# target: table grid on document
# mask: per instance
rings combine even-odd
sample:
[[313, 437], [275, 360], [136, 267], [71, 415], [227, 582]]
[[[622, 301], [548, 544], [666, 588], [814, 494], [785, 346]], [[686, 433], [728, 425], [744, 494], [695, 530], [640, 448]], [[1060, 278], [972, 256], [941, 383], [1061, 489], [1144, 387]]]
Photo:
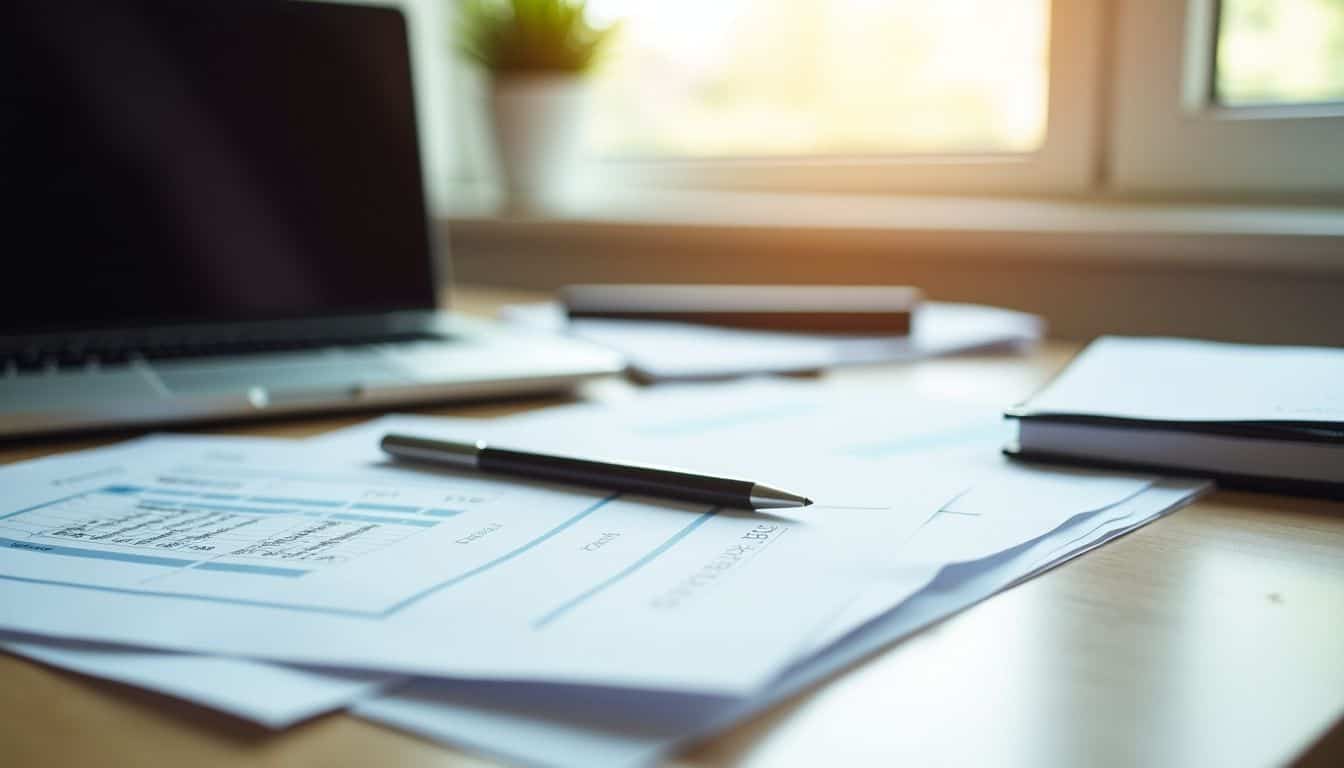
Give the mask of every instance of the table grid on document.
[[[442, 518], [457, 514], [455, 510], [336, 501], [315, 503], [310, 500], [229, 496], [130, 486], [109, 486], [0, 517], [0, 546], [59, 555], [119, 560], [149, 565], [189, 567], [291, 577], [302, 575], [318, 567], [340, 564], [399, 542], [421, 529], [436, 526]], [[296, 508], [285, 502], [308, 505], [315, 508]]]

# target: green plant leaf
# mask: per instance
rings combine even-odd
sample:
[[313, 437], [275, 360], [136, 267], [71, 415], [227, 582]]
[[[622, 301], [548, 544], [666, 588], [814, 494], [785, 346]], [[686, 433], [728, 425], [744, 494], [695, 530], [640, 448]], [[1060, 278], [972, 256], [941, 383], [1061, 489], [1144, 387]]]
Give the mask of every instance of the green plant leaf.
[[589, 24], [586, 17], [586, 0], [462, 0], [454, 35], [455, 47], [459, 54], [492, 72], [505, 73], [556, 71], [581, 73], [591, 68], [605, 43], [613, 34], [614, 26], [596, 27]]

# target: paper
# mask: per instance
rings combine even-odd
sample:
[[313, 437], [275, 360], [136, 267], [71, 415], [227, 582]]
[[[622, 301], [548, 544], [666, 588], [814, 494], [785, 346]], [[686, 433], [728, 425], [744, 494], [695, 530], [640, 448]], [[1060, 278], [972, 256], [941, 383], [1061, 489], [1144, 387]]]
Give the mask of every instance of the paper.
[[[943, 565], [981, 559], [1046, 534], [1070, 520], [1114, 506], [1148, 489], [1156, 479], [1150, 475], [1069, 469], [1057, 470], [1013, 463], [997, 453], [1010, 428], [994, 408], [908, 398], [875, 409], [871, 399], [881, 394], [870, 388], [839, 390], [814, 383], [746, 382], [733, 385], [694, 385], [664, 390], [628, 403], [568, 406], [506, 420], [482, 432], [482, 427], [424, 417], [392, 416], [314, 440], [314, 444], [375, 456], [378, 437], [390, 431], [458, 439], [488, 439], [504, 446], [538, 450], [564, 450], [576, 455], [614, 455], [628, 460], [777, 481], [818, 501], [812, 519], [816, 531], [837, 541], [872, 529], [885, 513], [863, 507], [863, 498], [878, 492], [852, 493], [856, 483], [884, 483], [895, 492], [919, 487], [918, 478], [959, 478], [968, 488], [941, 508], [962, 522], [923, 532], [919, 548], [904, 548], [908, 539], [889, 538], [884, 558], [850, 564], [866, 583], [865, 594], [881, 594], [883, 599], [846, 614], [861, 622], [890, 608], [926, 585]], [[831, 627], [822, 638], [848, 630]]]
[[1103, 519], [1087, 518], [1071, 522], [1049, 535], [984, 561], [946, 569], [926, 589], [841, 643], [805, 662], [759, 696], [745, 700], [562, 687], [418, 681], [389, 694], [357, 704], [354, 712], [367, 719], [506, 760], [538, 765], [619, 768], [653, 763], [689, 742], [710, 736], [815, 684], [919, 628], [961, 610], [1030, 575], [1053, 566], [1187, 503], [1207, 485], [1190, 481], [1161, 481], [1154, 487], [1110, 509]]
[[278, 729], [373, 696], [391, 684], [405, 681], [401, 676], [338, 670], [312, 670], [248, 660], [150, 651], [0, 634], [0, 648], [57, 667], [159, 692], [272, 728]]
[[1088, 346], [1057, 379], [1027, 404], [1026, 410], [1035, 414], [1057, 413], [1185, 422], [1214, 421], [1241, 422], [1307, 422], [1344, 425], [1344, 351], [1331, 348], [1246, 345], [1163, 338], [1102, 337]]
[[567, 322], [561, 306], [554, 304], [516, 305], [502, 309], [500, 318], [518, 325], [564, 331], [622, 353], [637, 374], [649, 380], [704, 379], [756, 373], [806, 371], [847, 364], [905, 361], [962, 352], [1018, 347], [1038, 341], [1043, 336], [1044, 323], [1039, 317], [1015, 311], [978, 305], [926, 302], [915, 310], [910, 337], [874, 337], [870, 335], [810, 334], [745, 330], [684, 323], [595, 319], [581, 319]]
[[476, 433], [507, 446], [608, 456], [750, 477], [810, 496], [827, 515], [816, 518], [817, 525], [842, 524], [866, 496], [918, 487], [920, 477], [955, 477], [969, 490], [946, 507], [953, 512], [984, 515], [987, 525], [960, 552], [940, 551], [930, 556], [936, 562], [976, 559], [1052, 529], [1074, 515], [1119, 502], [1149, 486], [1156, 478], [1148, 474], [1048, 468], [1014, 462], [1000, 455], [999, 448], [1013, 431], [998, 407], [909, 397], [893, 399], [873, 386], [835, 386], [811, 382], [756, 381], [732, 384], [670, 386], [635, 400], [611, 404], [566, 406], [504, 420], [482, 435], [478, 427], [423, 417], [390, 417], [319, 439], [317, 444], [363, 444], [372, 456], [378, 437], [388, 430], [463, 438]]
[[304, 663], [430, 675], [555, 681], [738, 694], [761, 686], [792, 658], [809, 632], [856, 594], [865, 572], [959, 490], [927, 479], [885, 499], [865, 499], [873, 508], [852, 518], [864, 525], [825, 531], [807, 519], [760, 515], [628, 497], [593, 490], [376, 465], [358, 467], [334, 450], [307, 448], [214, 438], [161, 438], [9, 468], [2, 475], [11, 491], [0, 526], [0, 624], [9, 629], [65, 637]]
[[[654, 391], [627, 406], [577, 406], [499, 422], [392, 417], [313, 441], [309, 452], [377, 463], [376, 438], [389, 428], [545, 443], [567, 430], [592, 450], [630, 450], [630, 441], [663, 445], [671, 455], [695, 460], [693, 446], [725, 446], [719, 453], [736, 454], [754, 442], [761, 456], [742, 461], [748, 467], [790, 450], [815, 455], [824, 454], [898, 486], [912, 470], [970, 472], [981, 481], [926, 522], [903, 548], [892, 546], [885, 566], [870, 565], [870, 586], [844, 611], [810, 633], [798, 653], [813, 658], [758, 698], [624, 690], [604, 687], [423, 680], [384, 699], [369, 701], [348, 685], [348, 697], [331, 696], [328, 707], [359, 699], [361, 713], [375, 720], [509, 759], [556, 765], [626, 765], [652, 758], [693, 737], [718, 730], [941, 615], [958, 610], [990, 593], [968, 587], [953, 589], [948, 585], [974, 576], [978, 583], [1005, 585], [1095, 545], [1189, 499], [1202, 485], [1107, 473], [1038, 472], [1002, 462], [994, 453], [1005, 432], [995, 409], [911, 399], [873, 409], [876, 390], [860, 388], [839, 392], [812, 384], [746, 384], [729, 387], [688, 387]], [[150, 676], [143, 683], [210, 706], [209, 667], [249, 666], [248, 674], [276, 673], [270, 688], [283, 701], [289, 667], [238, 660], [176, 656], [177, 686], [159, 685]], [[83, 671], [115, 678], [122, 661], [136, 654], [151, 672], [159, 653], [126, 651], [101, 661], [89, 654]], [[939, 558], [972, 558], [987, 550], [991, 555], [957, 566], [938, 565]], [[829, 651], [824, 644], [846, 637], [843, 647]], [[1030, 562], [1020, 554], [1050, 552]], [[985, 531], [1004, 539], [988, 543]], [[204, 664], [201, 674], [193, 673], [192, 663]], [[1011, 541], [1007, 553], [994, 548]], [[699, 460], [722, 461], [708, 453]]]

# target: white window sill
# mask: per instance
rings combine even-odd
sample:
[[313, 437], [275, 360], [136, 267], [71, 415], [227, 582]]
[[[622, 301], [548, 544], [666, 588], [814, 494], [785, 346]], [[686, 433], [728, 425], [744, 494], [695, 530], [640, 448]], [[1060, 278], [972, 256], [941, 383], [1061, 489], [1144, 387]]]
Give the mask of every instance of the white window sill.
[[481, 197], [464, 198], [441, 216], [456, 243], [515, 242], [520, 249], [536, 243], [594, 242], [617, 238], [632, 240], [683, 235], [734, 240], [788, 236], [821, 237], [850, 242], [900, 244], [893, 257], [914, 252], [938, 253], [939, 258], [973, 261], [1024, 258], [1082, 263], [1112, 263], [1344, 273], [1344, 207], [1207, 203], [1168, 203], [1086, 200], [950, 197], [810, 195], [726, 192], [624, 192], [618, 197], [587, 199], [541, 215], [503, 215]]

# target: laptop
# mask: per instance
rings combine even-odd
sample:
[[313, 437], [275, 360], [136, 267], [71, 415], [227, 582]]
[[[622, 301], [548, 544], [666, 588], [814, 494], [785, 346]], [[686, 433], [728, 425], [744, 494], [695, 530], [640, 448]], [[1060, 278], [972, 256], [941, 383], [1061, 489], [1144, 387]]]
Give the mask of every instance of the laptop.
[[0, 309], [0, 436], [270, 415], [552, 390], [622, 369], [616, 354], [575, 340], [506, 329], [437, 309], [436, 251], [423, 188], [406, 23], [397, 9], [278, 0], [181, 1], [177, 0], [17, 0], [0, 32], [0, 80], [6, 103], [0, 114], [0, 218], [6, 243]]

